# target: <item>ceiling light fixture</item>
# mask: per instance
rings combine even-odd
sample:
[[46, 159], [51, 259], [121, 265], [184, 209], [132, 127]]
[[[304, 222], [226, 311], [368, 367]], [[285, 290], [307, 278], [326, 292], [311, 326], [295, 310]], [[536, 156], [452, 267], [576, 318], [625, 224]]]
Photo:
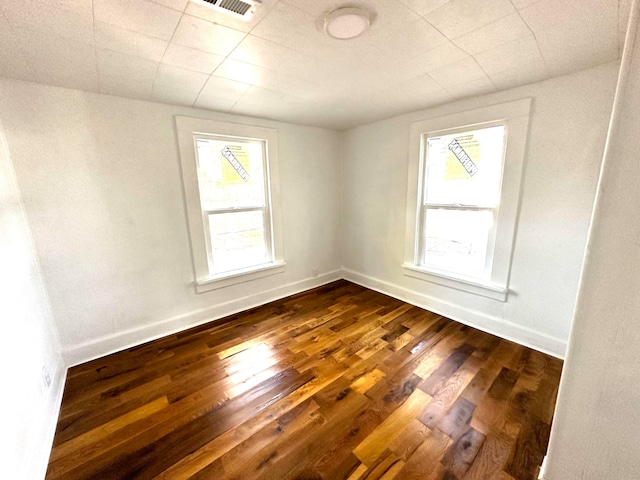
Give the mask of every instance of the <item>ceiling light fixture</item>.
[[344, 40], [355, 38], [363, 33], [369, 28], [371, 21], [371, 13], [359, 7], [342, 7], [328, 13], [324, 18], [324, 30], [326, 34], [335, 39]]

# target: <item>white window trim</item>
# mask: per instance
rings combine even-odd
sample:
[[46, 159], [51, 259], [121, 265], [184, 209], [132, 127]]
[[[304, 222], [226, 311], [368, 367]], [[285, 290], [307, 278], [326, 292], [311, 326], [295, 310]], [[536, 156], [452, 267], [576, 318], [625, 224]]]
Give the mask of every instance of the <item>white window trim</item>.
[[[285, 264], [283, 250], [280, 205], [280, 193], [278, 167], [277, 130], [269, 128], [189, 117], [176, 116], [176, 124], [182, 171], [185, 201], [189, 226], [196, 291], [200, 293], [230, 286], [283, 272]], [[268, 198], [271, 221], [270, 240], [273, 251], [273, 258], [271, 262], [214, 275], [210, 275], [207, 238], [201, 205], [198, 182], [195, 141], [196, 136], [209, 136], [212, 135], [234, 137], [266, 141], [266, 176], [268, 183]]]
[[[459, 290], [505, 302], [509, 291], [509, 279], [519, 208], [522, 176], [528, 130], [531, 99], [526, 98], [518, 100], [412, 123], [410, 129], [410, 138], [407, 195], [407, 210], [405, 234], [405, 258], [402, 266], [405, 275]], [[423, 140], [427, 134], [448, 130], [470, 129], [497, 122], [506, 124], [506, 140], [501, 192], [499, 205], [494, 248], [489, 254], [492, 258], [491, 277], [487, 280], [467, 277], [418, 264], [421, 202], [425, 147]]]
[[273, 262], [236, 270], [216, 275], [211, 275], [206, 279], [196, 282], [196, 289], [197, 293], [201, 293], [233, 285], [250, 281], [284, 272], [286, 262]]

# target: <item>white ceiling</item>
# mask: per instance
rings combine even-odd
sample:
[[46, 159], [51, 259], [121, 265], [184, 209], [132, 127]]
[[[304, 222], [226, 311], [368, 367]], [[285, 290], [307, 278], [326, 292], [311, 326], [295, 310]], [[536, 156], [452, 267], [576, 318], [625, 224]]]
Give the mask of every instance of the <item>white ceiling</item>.
[[378, 14], [369, 31], [354, 40], [342, 41], [327, 37], [316, 27], [319, 18], [336, 7], [355, 2], [332, 0], [264, 0], [249, 21], [234, 18], [187, 0], [0, 0], [0, 75], [83, 90], [340, 129], [474, 95], [501, 90], [619, 59], [631, 0], [363, 0], [354, 4], [368, 5]]

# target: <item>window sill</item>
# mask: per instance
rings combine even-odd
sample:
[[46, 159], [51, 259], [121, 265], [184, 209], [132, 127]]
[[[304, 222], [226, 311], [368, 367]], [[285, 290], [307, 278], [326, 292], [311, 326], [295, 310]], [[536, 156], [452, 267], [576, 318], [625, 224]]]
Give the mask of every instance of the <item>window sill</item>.
[[246, 282], [284, 272], [286, 262], [275, 262], [251, 267], [244, 269], [231, 271], [216, 275], [212, 275], [196, 282], [196, 293], [202, 293]]
[[506, 302], [508, 292], [508, 288], [504, 286], [487, 283], [474, 279], [456, 277], [451, 274], [431, 269], [425, 267], [408, 264], [403, 264], [404, 275], [411, 277], [445, 286], [451, 288], [482, 296], [503, 302]]

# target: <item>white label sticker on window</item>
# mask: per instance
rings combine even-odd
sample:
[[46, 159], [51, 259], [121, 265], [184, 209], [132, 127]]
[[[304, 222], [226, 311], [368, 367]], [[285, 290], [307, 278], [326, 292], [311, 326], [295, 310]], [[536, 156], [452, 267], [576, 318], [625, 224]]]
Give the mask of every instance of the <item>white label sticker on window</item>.
[[459, 143], [455, 137], [448, 146], [449, 150], [451, 151], [467, 172], [471, 176], [475, 175], [479, 169], [468, 154]]
[[221, 153], [225, 157], [229, 163], [243, 180], [246, 182], [249, 180], [249, 174], [238, 160], [230, 150], [228, 146], [225, 146]]

